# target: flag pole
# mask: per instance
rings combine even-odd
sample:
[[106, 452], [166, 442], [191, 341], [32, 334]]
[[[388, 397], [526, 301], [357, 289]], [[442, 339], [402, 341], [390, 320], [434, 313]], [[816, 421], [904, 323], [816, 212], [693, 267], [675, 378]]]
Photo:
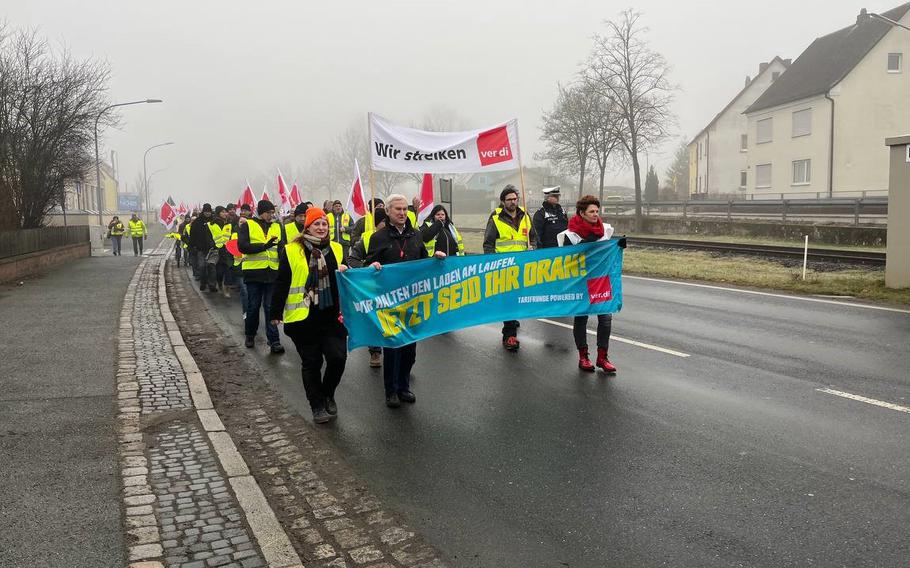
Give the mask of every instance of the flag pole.
[[364, 222], [364, 229], [372, 231], [375, 230], [375, 221], [374, 217], [375, 207], [375, 189], [374, 172], [372, 164], [372, 131], [371, 127], [370, 112], [367, 113], [368, 131], [368, 150], [370, 155], [369, 166], [369, 177], [371, 198], [369, 211], [367, 213], [367, 218]]

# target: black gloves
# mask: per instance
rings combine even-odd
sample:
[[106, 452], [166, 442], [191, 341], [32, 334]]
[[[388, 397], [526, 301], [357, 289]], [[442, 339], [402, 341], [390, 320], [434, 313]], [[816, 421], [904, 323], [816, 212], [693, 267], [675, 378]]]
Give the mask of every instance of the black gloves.
[[625, 249], [627, 245], [627, 241], [625, 236], [623, 236], [618, 239], [618, 247], [622, 249]]

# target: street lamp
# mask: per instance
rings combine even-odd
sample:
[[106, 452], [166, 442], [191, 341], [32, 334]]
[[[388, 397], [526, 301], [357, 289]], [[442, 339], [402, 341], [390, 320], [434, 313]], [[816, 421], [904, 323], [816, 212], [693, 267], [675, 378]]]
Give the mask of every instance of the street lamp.
[[894, 20], [888, 18], [876, 13], [869, 13], [868, 16], [874, 18], [878, 19], [887, 23], [893, 26], [902, 28], [906, 30], [910, 30], [910, 27], [903, 24]]
[[94, 127], [95, 156], [96, 160], [96, 191], [98, 210], [98, 217], [99, 225], [103, 225], [102, 213], [103, 203], [100, 181], [100, 164], [98, 138], [98, 123], [102, 115], [108, 110], [112, 108], [137, 104], [154, 103], [162, 103], [161, 99], [146, 99], [143, 100], [112, 104], [102, 109], [95, 118]]
[[147, 154], [153, 149], [174, 144], [174, 142], [166, 142], [149, 147], [144, 153], [143, 162], [144, 183], [146, 208], [146, 214], [150, 213], [150, 204], [148, 180], [150, 176], [147, 175]]

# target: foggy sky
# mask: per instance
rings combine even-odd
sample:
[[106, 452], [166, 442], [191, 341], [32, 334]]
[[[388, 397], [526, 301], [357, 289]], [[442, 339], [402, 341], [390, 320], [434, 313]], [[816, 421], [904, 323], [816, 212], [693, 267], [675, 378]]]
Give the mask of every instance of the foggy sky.
[[[283, 164], [305, 165], [352, 123], [365, 125], [368, 110], [405, 124], [416, 122], [433, 106], [449, 107], [478, 128], [517, 116], [525, 164], [542, 148], [538, 138], [540, 113], [554, 102], [558, 83], [569, 82], [592, 48], [591, 35], [604, 29], [601, 22], [633, 4], [629, 1], [539, 0], [383, 1], [160, 1], [156, 2], [3, 0], [2, 13], [12, 28], [35, 27], [55, 45], [66, 44], [78, 58], [95, 57], [109, 61], [113, 72], [110, 96], [113, 102], [150, 98], [164, 98], [164, 104], [125, 107], [120, 130], [106, 132], [102, 146], [119, 154], [120, 180], [133, 187], [146, 147], [173, 140], [175, 145], [150, 152], [148, 173], [166, 167], [151, 180], [154, 201], [169, 193], [178, 199], [222, 202], [236, 199], [247, 179]], [[662, 53], [672, 65], [671, 81], [679, 86], [674, 107], [679, 119], [678, 136], [646, 159], [657, 165], [660, 179], [679, 140], [692, 137], [741, 89], [746, 75], [755, 76], [759, 62], [778, 56], [795, 59], [814, 38], [851, 24], [862, 6], [879, 13], [900, 4], [900, 0], [768, 0], [764, 2], [637, 0], [653, 48]], [[616, 172], [610, 182], [631, 184], [629, 172]]]

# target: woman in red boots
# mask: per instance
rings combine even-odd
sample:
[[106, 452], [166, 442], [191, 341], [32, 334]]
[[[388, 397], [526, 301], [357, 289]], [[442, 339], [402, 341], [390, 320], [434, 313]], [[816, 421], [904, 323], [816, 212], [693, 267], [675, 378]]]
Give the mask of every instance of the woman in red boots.
[[[600, 216], [600, 202], [595, 196], [585, 195], [576, 204], [576, 215], [569, 220], [568, 229], [557, 236], [558, 246], [568, 246], [582, 243], [608, 240], [612, 237], [613, 229], [609, 224], [602, 223]], [[616, 372], [616, 367], [609, 361], [608, 352], [612, 318], [612, 314], [597, 314], [598, 321], [596, 334], [597, 348], [596, 366], [611, 374]], [[579, 368], [584, 371], [595, 372], [595, 365], [590, 361], [587, 343], [587, 330], [588, 314], [574, 317], [573, 330], [574, 339], [579, 353]]]

